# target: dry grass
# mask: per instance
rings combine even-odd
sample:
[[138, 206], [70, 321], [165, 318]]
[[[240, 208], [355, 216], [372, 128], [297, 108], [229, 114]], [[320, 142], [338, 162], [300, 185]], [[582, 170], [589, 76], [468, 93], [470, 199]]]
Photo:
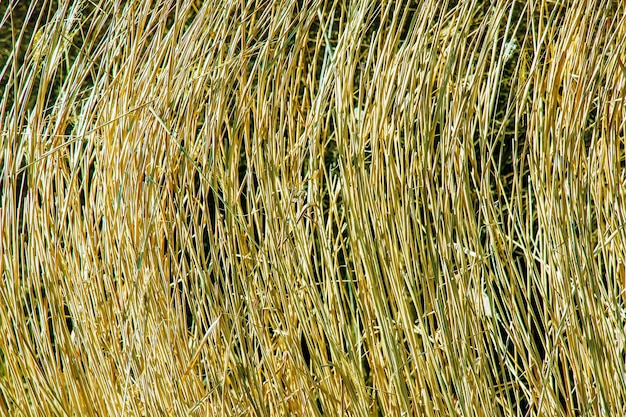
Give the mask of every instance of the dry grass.
[[0, 414], [10, 416], [158, 416], [162, 415], [443, 416], [617, 416], [626, 414], [626, 231], [626, 151], [624, 101], [626, 90], [626, 26], [623, 3], [618, 1], [342, 1], [69, 1], [26, 3], [13, 0], [0, 18], [1, 151], [0, 266]]

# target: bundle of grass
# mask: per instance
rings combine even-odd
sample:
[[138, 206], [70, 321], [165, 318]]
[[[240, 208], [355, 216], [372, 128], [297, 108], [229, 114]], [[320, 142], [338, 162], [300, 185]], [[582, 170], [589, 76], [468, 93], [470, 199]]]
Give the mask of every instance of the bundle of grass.
[[326, 1], [60, 1], [10, 2], [0, 18], [1, 159], [0, 196], [0, 414], [14, 416], [91, 415], [312, 415], [541, 416], [626, 414], [625, 326], [626, 322], [625, 143], [626, 33], [621, 1]]

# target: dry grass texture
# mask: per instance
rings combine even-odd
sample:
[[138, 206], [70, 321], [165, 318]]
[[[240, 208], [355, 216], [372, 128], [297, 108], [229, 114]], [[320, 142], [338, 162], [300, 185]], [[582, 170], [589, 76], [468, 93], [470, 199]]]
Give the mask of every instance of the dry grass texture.
[[23, 23], [15, 18], [19, 1], [12, 0], [0, 17], [0, 33], [7, 40], [0, 69], [1, 178], [0, 239], [0, 414], [10, 416], [267, 416], [290, 415], [313, 416], [617, 416], [626, 414], [626, 232], [626, 155], [624, 101], [626, 90], [626, 33], [622, 1], [345, 1], [99, 1], [32, 2]]

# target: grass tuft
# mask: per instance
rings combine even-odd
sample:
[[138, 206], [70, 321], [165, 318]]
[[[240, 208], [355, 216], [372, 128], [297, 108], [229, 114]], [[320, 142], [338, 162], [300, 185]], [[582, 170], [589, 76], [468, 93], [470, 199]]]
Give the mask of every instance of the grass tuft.
[[10, 416], [200, 415], [501, 416], [626, 415], [626, 391], [626, 151], [624, 105], [626, 93], [626, 23], [621, 1], [325, 1], [11, 1], [0, 10], [0, 333], [0, 414]]

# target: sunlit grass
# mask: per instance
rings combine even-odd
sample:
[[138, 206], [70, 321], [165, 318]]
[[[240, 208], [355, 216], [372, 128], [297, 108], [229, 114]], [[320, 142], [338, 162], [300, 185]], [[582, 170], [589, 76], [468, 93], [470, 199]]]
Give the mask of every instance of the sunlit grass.
[[615, 1], [395, 1], [104, 1], [91, 1], [34, 2], [29, 12], [15, 0], [0, 12], [0, 125], [1, 135], [0, 266], [0, 414], [9, 416], [208, 415], [503, 416], [622, 415], [626, 414], [625, 289], [626, 217], [625, 124], [626, 34], [623, 3]]

